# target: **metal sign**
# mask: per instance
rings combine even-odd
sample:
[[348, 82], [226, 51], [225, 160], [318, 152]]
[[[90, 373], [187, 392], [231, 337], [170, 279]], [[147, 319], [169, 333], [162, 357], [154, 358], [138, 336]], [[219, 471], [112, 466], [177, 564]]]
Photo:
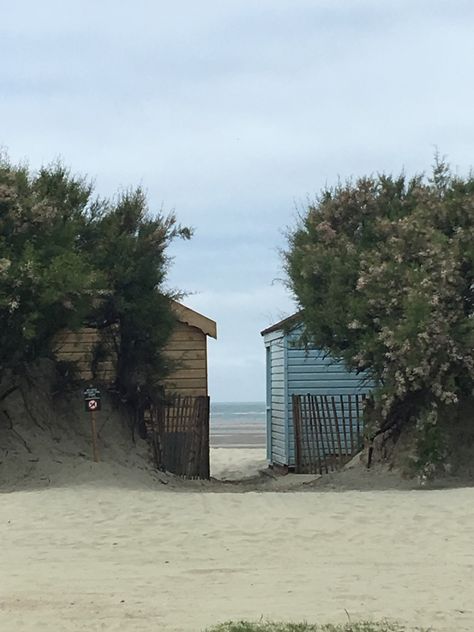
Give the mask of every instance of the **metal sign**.
[[84, 389], [83, 394], [84, 395], [85, 407], [86, 412], [93, 412], [101, 410], [101, 395], [100, 390], [94, 387], [91, 387]]
[[101, 409], [101, 400], [99, 399], [89, 399], [85, 401], [85, 408], [86, 412], [93, 412], [100, 411]]
[[100, 390], [94, 387], [91, 387], [84, 389], [83, 394], [85, 400], [89, 400], [93, 399], [95, 400], [99, 400], [101, 399], [101, 395]]
[[95, 413], [101, 410], [101, 395], [100, 390], [94, 387], [91, 387], [84, 389], [83, 393], [85, 408], [86, 412], [90, 413], [91, 429], [94, 461], [99, 463], [99, 453], [97, 443], [97, 439], [96, 418]]

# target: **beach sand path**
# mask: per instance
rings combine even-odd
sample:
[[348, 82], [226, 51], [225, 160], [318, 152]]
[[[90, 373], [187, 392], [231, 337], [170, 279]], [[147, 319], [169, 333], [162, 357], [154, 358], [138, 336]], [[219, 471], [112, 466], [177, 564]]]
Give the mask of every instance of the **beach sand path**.
[[8, 493], [0, 495], [0, 630], [5, 631], [57, 631], [197, 632], [209, 625], [229, 619], [270, 617], [276, 619], [341, 622], [347, 620], [346, 610], [352, 619], [389, 617], [441, 631], [470, 632], [474, 629], [474, 490], [337, 492], [315, 493], [204, 493], [131, 489], [87, 484], [74, 487]]

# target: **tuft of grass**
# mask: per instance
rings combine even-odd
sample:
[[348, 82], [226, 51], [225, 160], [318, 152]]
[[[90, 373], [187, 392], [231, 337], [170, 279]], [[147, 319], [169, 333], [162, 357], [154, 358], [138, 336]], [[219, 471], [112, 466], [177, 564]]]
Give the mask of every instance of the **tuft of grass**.
[[[303, 623], [252, 622], [246, 621], [239, 621], [237, 622], [227, 622], [208, 629], [206, 632], [409, 632], [408, 628], [396, 623], [387, 621], [375, 622], [363, 622], [347, 623], [339, 625], [327, 624], [322, 625]], [[428, 632], [428, 630], [423, 630], [416, 628], [419, 632]], [[413, 628], [411, 630], [415, 632]]]

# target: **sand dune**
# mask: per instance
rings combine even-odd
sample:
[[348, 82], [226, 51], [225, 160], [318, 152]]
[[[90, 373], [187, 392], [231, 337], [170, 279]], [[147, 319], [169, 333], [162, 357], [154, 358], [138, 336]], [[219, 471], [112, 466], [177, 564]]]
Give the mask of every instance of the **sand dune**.
[[100, 432], [101, 464], [91, 463], [89, 429], [81, 409], [72, 418], [69, 408], [54, 426], [42, 428], [21, 414], [13, 432], [3, 425], [0, 484], [0, 632], [114, 632], [198, 632], [207, 626], [231, 618], [274, 618], [328, 622], [346, 621], [348, 612], [353, 619], [390, 617], [443, 632], [472, 632], [474, 628], [474, 488], [431, 491], [383, 490], [401, 482], [351, 470], [308, 485], [305, 478], [258, 476], [265, 463], [264, 450], [212, 449], [211, 474], [228, 482], [185, 482], [150, 470], [146, 444], [130, 442], [130, 431], [104, 412]]
[[82, 485], [1, 494], [0, 630], [5, 631], [128, 631], [199, 631], [206, 626], [230, 618], [271, 618], [345, 621], [347, 611], [353, 619], [390, 617], [418, 625], [432, 625], [435, 631], [470, 632], [474, 629], [474, 490], [337, 492], [315, 493], [222, 493], [181, 491], [162, 484], [153, 489], [136, 481], [135, 488], [114, 486], [83, 477]]
[[210, 456], [211, 476], [217, 479], [224, 480], [231, 480], [235, 481], [250, 478], [258, 475], [259, 471], [267, 467], [266, 452], [266, 448], [256, 448], [246, 449], [222, 447], [223, 448], [212, 448], [210, 452]]

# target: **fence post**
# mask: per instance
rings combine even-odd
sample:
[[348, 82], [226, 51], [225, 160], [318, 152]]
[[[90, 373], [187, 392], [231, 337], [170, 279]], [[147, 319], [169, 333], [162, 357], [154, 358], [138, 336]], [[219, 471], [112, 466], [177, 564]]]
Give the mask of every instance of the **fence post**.
[[292, 400], [293, 420], [294, 424], [295, 444], [295, 469], [298, 474], [301, 468], [301, 448], [300, 444], [301, 438], [300, 427], [300, 416], [299, 399], [297, 395], [292, 395]]
[[350, 432], [350, 439], [351, 453], [351, 457], [354, 453], [354, 436], [353, 425], [352, 404], [352, 396], [349, 396], [348, 401], [349, 416]]
[[[322, 400], [320, 398], [320, 406], [318, 403], [318, 397], [316, 394], [315, 398], [315, 402], [318, 419], [320, 438], [321, 436], [321, 442], [322, 460], [324, 464], [325, 473], [329, 473], [327, 458], [326, 443], [328, 443], [327, 429], [324, 416], [324, 412]], [[323, 424], [324, 426], [324, 433], [323, 430]]]
[[319, 474], [322, 474], [322, 470], [321, 447], [322, 447], [319, 435], [319, 426], [318, 428], [319, 420], [319, 416], [316, 411], [316, 401], [315, 396], [311, 396], [311, 406], [312, 418], [314, 422], [314, 428], [316, 440], [315, 444], [317, 457], [317, 462]]
[[339, 461], [342, 468], [343, 462], [343, 456], [342, 451], [341, 436], [339, 420], [337, 413], [337, 410], [334, 396], [332, 396], [332, 404], [334, 419], [335, 430], [336, 434], [339, 454]]
[[[341, 412], [342, 424], [344, 444], [344, 453], [346, 457], [350, 452], [348, 448], [348, 439], [346, 429], [346, 420], [344, 404], [344, 397], [341, 393], [340, 398]], [[350, 395], [348, 395], [349, 400], [350, 399]]]

